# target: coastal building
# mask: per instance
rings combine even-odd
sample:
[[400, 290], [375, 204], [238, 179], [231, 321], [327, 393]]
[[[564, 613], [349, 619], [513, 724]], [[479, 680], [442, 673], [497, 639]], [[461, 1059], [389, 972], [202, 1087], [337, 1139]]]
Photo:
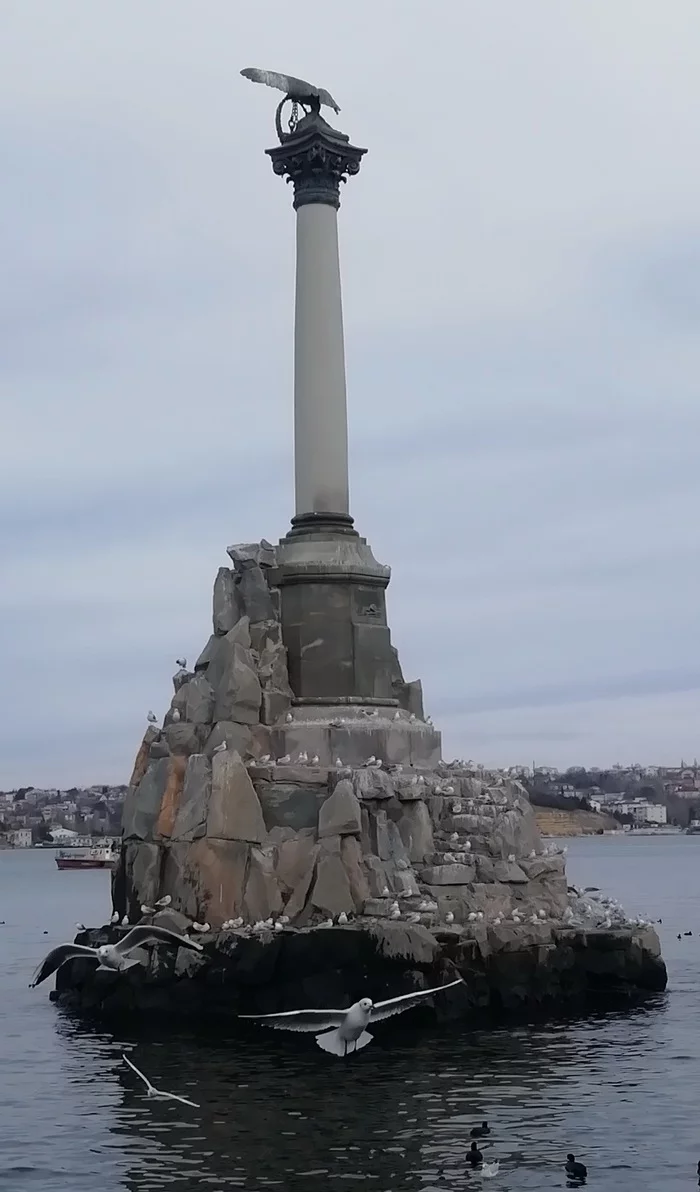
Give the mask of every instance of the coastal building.
[[29, 848], [32, 844], [32, 832], [31, 828], [20, 828], [13, 831], [9, 834], [9, 840], [12, 845], [17, 848]]
[[612, 809], [617, 813], [631, 817], [636, 824], [649, 824], [662, 825], [667, 823], [667, 811], [665, 805], [650, 802], [640, 798], [619, 800], [612, 805]]

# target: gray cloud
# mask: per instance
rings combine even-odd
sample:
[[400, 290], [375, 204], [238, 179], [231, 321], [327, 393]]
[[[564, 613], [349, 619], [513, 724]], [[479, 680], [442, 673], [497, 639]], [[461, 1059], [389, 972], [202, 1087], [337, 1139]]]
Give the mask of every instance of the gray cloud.
[[694, 0], [678, 0], [672, 22], [660, 22], [649, 0], [556, 7], [539, 0], [503, 15], [479, 6], [443, 6], [427, 31], [425, 11], [358, 4], [343, 12], [309, 0], [307, 25], [291, 10], [240, 10], [217, 0], [195, 15], [188, 0], [125, 0], [108, 10], [64, 0], [59, 14], [30, 0], [3, 13], [7, 57], [0, 89], [2, 284], [0, 288], [0, 635], [8, 696], [0, 722], [0, 785], [126, 778], [148, 707], [165, 708], [174, 655], [198, 652], [207, 637], [213, 576], [230, 541], [285, 533], [292, 510], [292, 344], [294, 241], [289, 189], [275, 180], [262, 150], [273, 141], [273, 96], [236, 77], [246, 63], [291, 70], [332, 88], [343, 107], [341, 125], [370, 150], [361, 173], [345, 190], [340, 214], [348, 363], [353, 513], [380, 558], [392, 565], [389, 616], [406, 674], [423, 678], [428, 708], [444, 728], [445, 752], [501, 763], [537, 759], [557, 763], [670, 760], [693, 752], [700, 702], [696, 599], [700, 576], [697, 528], [700, 345], [697, 341], [700, 165], [695, 152], [700, 16]]

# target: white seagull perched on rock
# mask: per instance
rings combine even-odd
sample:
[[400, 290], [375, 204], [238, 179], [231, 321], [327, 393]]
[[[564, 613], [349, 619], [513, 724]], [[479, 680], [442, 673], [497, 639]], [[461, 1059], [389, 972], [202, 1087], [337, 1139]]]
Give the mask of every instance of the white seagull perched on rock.
[[177, 666], [182, 669], [186, 669], [187, 665], [187, 661], [186, 657], [182, 657], [175, 660]]
[[153, 942], [160, 942], [201, 952], [203, 947], [198, 943], [164, 928], [152, 925], [141, 925], [133, 928], [115, 944], [105, 944], [96, 948], [72, 943], [65, 943], [58, 946], [49, 953], [38, 967], [30, 983], [30, 988], [35, 987], [57, 971], [64, 963], [75, 958], [90, 959], [96, 962], [100, 968], [115, 971], [124, 971], [140, 963], [139, 959], [132, 957], [128, 954], [137, 948]]
[[212, 754], [216, 754], [223, 751], [227, 751], [227, 745], [226, 740], [224, 740], [213, 748]]
[[146, 1086], [146, 1097], [164, 1100], [171, 1100], [176, 1101], [194, 1108], [199, 1108], [198, 1104], [186, 1098], [157, 1089], [139, 1069], [128, 1059], [126, 1055], [121, 1055], [127, 1065], [136, 1073]]
[[147, 719], [150, 724], [157, 724], [158, 720], [157, 715], [156, 717], [155, 713], [150, 709], [147, 715]]
[[345, 1010], [330, 1010], [310, 1009], [264, 1015], [240, 1015], [241, 1018], [255, 1020], [266, 1026], [300, 1032], [313, 1032], [320, 1047], [331, 1054], [345, 1056], [366, 1046], [374, 1037], [365, 1029], [370, 1023], [377, 1022], [415, 1007], [422, 1000], [455, 986], [463, 984], [462, 977], [442, 986], [412, 993], [375, 1003], [369, 998], [363, 998]]

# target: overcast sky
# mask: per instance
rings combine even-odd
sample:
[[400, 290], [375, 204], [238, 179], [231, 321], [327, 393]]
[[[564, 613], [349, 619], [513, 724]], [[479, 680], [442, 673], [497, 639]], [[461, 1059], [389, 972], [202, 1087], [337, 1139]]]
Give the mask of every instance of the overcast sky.
[[698, 147], [700, 7], [696, 0], [610, 0], [352, 4], [158, 0], [3, 0], [0, 58], [0, 639], [3, 667], [0, 725], [0, 786], [127, 781], [149, 708], [166, 711], [176, 655], [196, 656], [210, 633], [212, 582], [230, 542], [284, 535], [293, 510], [292, 367], [294, 218], [290, 188], [274, 177], [263, 150], [274, 143], [275, 93], [239, 78], [246, 64], [290, 72], [329, 88], [343, 109], [335, 123], [370, 151], [343, 193], [340, 223], [349, 391], [352, 513], [380, 559], [393, 567], [388, 616], [407, 678], [422, 677], [427, 710], [443, 730], [444, 754], [496, 763], [668, 763], [700, 753], [700, 336], [700, 158]]

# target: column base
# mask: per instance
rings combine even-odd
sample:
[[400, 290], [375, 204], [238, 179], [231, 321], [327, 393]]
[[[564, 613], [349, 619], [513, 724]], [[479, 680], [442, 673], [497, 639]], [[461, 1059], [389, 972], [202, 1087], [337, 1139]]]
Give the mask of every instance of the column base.
[[316, 535], [341, 534], [347, 536], [360, 537], [354, 527], [354, 519], [347, 513], [320, 512], [309, 512], [295, 515], [291, 520], [291, 530], [286, 534], [286, 539]]

